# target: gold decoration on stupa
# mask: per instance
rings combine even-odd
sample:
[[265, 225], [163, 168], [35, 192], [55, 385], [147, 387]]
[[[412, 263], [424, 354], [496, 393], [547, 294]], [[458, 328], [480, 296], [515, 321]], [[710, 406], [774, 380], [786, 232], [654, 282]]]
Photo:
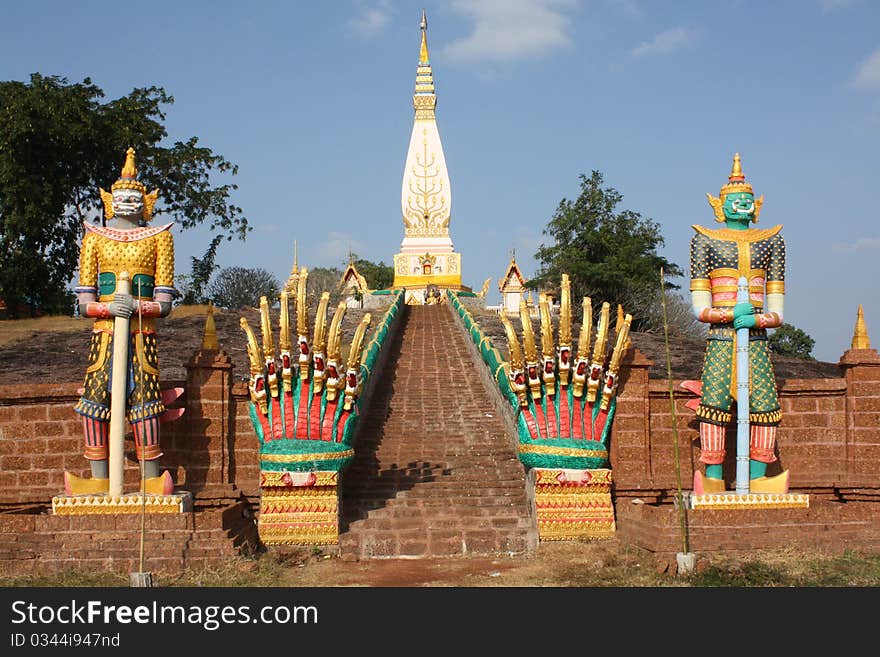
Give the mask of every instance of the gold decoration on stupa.
[[209, 301], [207, 311], [204, 332], [201, 349], [207, 351], [215, 351], [219, 350], [219, 344], [217, 336], [214, 318], [214, 308], [213, 303]]
[[298, 291], [298, 282], [300, 271], [297, 260], [297, 241], [294, 239], [294, 257], [292, 269], [284, 288], [288, 293], [295, 296]]
[[420, 25], [421, 31], [421, 39], [419, 59], [413, 103], [416, 114], [416, 119], [434, 119], [435, 115], [436, 99], [432, 72], [427, 43], [427, 23], [426, 14], [423, 9]]
[[862, 304], [859, 304], [854, 332], [851, 345], [851, 349], [870, 349], [870, 340], [867, 331], [866, 324], [864, 320], [864, 316]]

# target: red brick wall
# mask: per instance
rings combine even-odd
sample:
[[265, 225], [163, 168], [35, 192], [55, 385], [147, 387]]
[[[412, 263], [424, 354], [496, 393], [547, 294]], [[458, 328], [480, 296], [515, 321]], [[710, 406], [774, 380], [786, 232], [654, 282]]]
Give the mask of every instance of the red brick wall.
[[[880, 488], [880, 358], [875, 350], [850, 350], [840, 359], [843, 375], [840, 379], [785, 380], [779, 388], [783, 417], [778, 440], [779, 463], [770, 468], [791, 470], [791, 489], [827, 489], [852, 490]], [[170, 469], [177, 484], [193, 493], [196, 500], [234, 499], [242, 495], [255, 500], [259, 494], [258, 446], [248, 414], [248, 396], [243, 373], [235, 374], [228, 356], [222, 351], [196, 354], [188, 366], [187, 381], [165, 383], [185, 386], [186, 392], [176, 404], [186, 408], [183, 418], [162, 425], [163, 467]], [[63, 493], [63, 471], [86, 475], [89, 467], [83, 456], [80, 417], [71, 409], [78, 396], [76, 384], [35, 384], [26, 391], [10, 386], [0, 387], [0, 507], [50, 502], [52, 496]], [[617, 495], [662, 498], [677, 488], [668, 382], [648, 379], [649, 362], [636, 350], [624, 368], [609, 450]], [[694, 396], [673, 382], [682, 488], [689, 490], [694, 468], [699, 468], [699, 444], [694, 413], [684, 405]], [[735, 477], [735, 426], [730, 426], [725, 476]], [[137, 462], [130, 457], [126, 461], [126, 485], [135, 486], [138, 478]], [[127, 452], [132, 453], [132, 442], [127, 440]]]
[[[768, 468], [768, 475], [787, 469], [791, 472], [790, 485], [792, 489], [880, 487], [880, 358], [874, 350], [849, 350], [841, 359], [842, 377], [838, 379], [792, 379], [781, 381], [778, 390], [783, 415], [777, 440], [779, 461]], [[675, 432], [677, 440], [682, 489], [690, 490], [694, 469], [701, 469], [698, 430], [694, 412], [685, 405], [696, 396], [682, 388], [680, 380], [673, 380], [674, 424], [667, 381], [649, 380], [647, 372], [651, 364], [637, 350], [631, 357], [622, 380], [610, 443], [610, 456], [617, 494], [626, 496], [676, 489]], [[727, 456], [724, 466], [726, 479], [735, 480], [736, 425], [732, 423], [727, 432]]]
[[[222, 352], [198, 353], [187, 366], [187, 381], [165, 381], [164, 387], [185, 387], [185, 392], [171, 407], [185, 407], [182, 418], [161, 425], [162, 467], [170, 471], [176, 485], [192, 492], [196, 500], [233, 500], [243, 495], [253, 499], [259, 495], [258, 445], [247, 412], [248, 397], [245, 383], [233, 384], [231, 360]], [[25, 392], [14, 386], [0, 386], [0, 508], [31, 504], [48, 504], [53, 496], [64, 493], [63, 474], [66, 470], [78, 476], [89, 476], [89, 465], [84, 457], [81, 417], [72, 410], [79, 396], [79, 384], [33, 385]], [[133, 441], [126, 439], [125, 490], [136, 490], [139, 479], [138, 464], [134, 457]]]

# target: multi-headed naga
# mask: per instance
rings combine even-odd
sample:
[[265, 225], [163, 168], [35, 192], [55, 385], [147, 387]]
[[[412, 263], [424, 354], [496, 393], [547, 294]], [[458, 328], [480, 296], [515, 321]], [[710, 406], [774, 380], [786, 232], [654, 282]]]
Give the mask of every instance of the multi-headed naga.
[[327, 329], [327, 309], [330, 293], [324, 292], [320, 298], [314, 324], [314, 332], [310, 344], [306, 285], [308, 273], [304, 267], [299, 275], [296, 302], [297, 359], [298, 371], [295, 375], [288, 293], [284, 291], [280, 294], [279, 339], [280, 353], [276, 352], [271, 324], [268, 298], [262, 296], [260, 309], [261, 317], [262, 349], [246, 319], [241, 317], [240, 324], [246, 335], [250, 367], [249, 389], [251, 401], [250, 413], [254, 428], [260, 441], [261, 467], [264, 471], [288, 471], [341, 470], [353, 457], [351, 442], [357, 415], [357, 401], [362, 391], [367, 370], [362, 364], [364, 338], [372, 317], [367, 312], [358, 324], [351, 342], [347, 361], [343, 359], [341, 347], [342, 321], [346, 311], [345, 303], [338, 304]]
[[572, 363], [570, 278], [563, 274], [561, 284], [558, 330], [558, 346], [554, 345], [550, 299], [545, 295], [539, 295], [541, 350], [539, 358], [530, 310], [524, 301], [520, 306], [520, 319], [522, 330], [522, 346], [512, 323], [503, 311], [499, 315], [507, 337], [510, 359], [506, 366], [510, 387], [516, 398], [521, 460], [527, 465], [535, 467], [595, 468], [608, 467], [607, 443], [615, 408], [621, 364], [630, 345], [629, 334], [632, 317], [619, 307], [613, 349], [608, 353], [610, 334], [610, 303], [602, 303], [591, 351], [591, 338], [593, 334], [593, 312], [591, 299], [585, 296], [582, 301], [583, 315], [575, 358]]

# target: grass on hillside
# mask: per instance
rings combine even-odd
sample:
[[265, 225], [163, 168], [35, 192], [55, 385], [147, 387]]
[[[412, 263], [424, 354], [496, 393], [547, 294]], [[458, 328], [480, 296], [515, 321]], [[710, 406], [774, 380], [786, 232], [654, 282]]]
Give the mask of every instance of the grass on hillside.
[[[257, 558], [237, 558], [221, 565], [177, 574], [154, 573], [154, 587], [329, 587], [370, 586], [459, 587], [875, 587], [880, 585], [880, 555], [849, 550], [839, 553], [800, 549], [761, 550], [745, 555], [697, 554], [697, 572], [687, 575], [676, 575], [674, 565], [659, 561], [653, 553], [612, 542], [558, 542], [542, 544], [534, 554], [478, 559], [458, 558], [396, 561], [380, 560], [348, 562], [315, 548], [286, 553], [269, 552]], [[20, 576], [0, 576], [0, 585], [11, 587], [128, 587], [128, 574], [69, 570], [61, 573]]]
[[[34, 318], [28, 318], [0, 320], [0, 347], [7, 346], [28, 338], [36, 333], [51, 332], [82, 332], [92, 320], [71, 316], [57, 315]], [[175, 307], [172, 311], [171, 316], [178, 317], [203, 316], [207, 314], [208, 305], [188, 305]], [[214, 311], [217, 315], [222, 311], [214, 307]]]

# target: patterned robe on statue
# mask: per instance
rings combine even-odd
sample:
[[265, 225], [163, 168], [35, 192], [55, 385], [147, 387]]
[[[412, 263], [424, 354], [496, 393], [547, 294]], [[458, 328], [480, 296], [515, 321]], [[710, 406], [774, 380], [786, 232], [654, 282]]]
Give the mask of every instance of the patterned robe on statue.
[[[156, 292], [176, 293], [173, 283], [174, 251], [170, 223], [162, 226], [124, 230], [87, 224], [80, 255], [80, 280], [76, 292], [92, 292], [105, 304], [113, 301], [118, 273], [127, 270], [131, 278], [131, 296], [137, 300], [152, 301]], [[159, 383], [158, 344], [153, 317], [140, 317], [131, 316], [127, 389], [127, 419], [132, 422], [161, 415], [165, 411]], [[93, 328], [83, 394], [73, 409], [81, 415], [101, 421], [109, 421], [110, 405], [114, 318], [96, 318]], [[86, 458], [106, 458], [105, 447], [95, 443], [91, 454], [87, 435]]]
[[[732, 324], [733, 309], [736, 304], [738, 278], [745, 275], [749, 284], [749, 299], [758, 314], [764, 311], [766, 294], [784, 294], [785, 245], [780, 226], [767, 229], [734, 230], [729, 228], [709, 229], [694, 225], [696, 232], [691, 241], [690, 263], [691, 271], [691, 291], [711, 292], [713, 309], [728, 309], [731, 322], [710, 324], [702, 376], [702, 396], [696, 414], [700, 421], [723, 426], [732, 420], [731, 406], [736, 394], [736, 331]], [[749, 330], [749, 354], [750, 424], [756, 426], [777, 426], [782, 418], [776, 390], [775, 377], [768, 350], [766, 329], [759, 325]], [[775, 456], [768, 454], [769, 460], [775, 460]]]

